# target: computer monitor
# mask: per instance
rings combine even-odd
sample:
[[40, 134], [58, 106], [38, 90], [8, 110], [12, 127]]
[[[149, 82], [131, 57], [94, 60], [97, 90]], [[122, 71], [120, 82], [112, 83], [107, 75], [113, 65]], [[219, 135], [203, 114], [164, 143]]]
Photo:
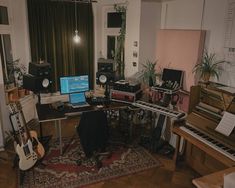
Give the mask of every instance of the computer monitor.
[[85, 93], [83, 92], [79, 92], [81, 93], [73, 93], [69, 94], [69, 100], [70, 104], [75, 104], [82, 103], [86, 102]]
[[89, 90], [89, 80], [88, 75], [82, 75], [80, 76], [74, 76], [60, 77], [60, 90], [61, 94], [68, 94], [73, 93], [84, 92]]

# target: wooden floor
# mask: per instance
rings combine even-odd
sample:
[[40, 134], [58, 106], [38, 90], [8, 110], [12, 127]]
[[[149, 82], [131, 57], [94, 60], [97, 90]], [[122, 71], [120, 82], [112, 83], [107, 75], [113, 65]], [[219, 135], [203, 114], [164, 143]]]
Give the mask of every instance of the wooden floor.
[[[194, 187], [192, 184], [192, 179], [197, 178], [198, 174], [185, 165], [184, 162], [181, 162], [175, 167], [172, 160], [163, 156], [156, 154], [152, 154], [162, 162], [162, 167], [148, 170], [132, 175], [126, 176], [119, 178], [111, 180], [88, 186], [90, 188], [124, 188], [122, 187], [129, 188], [182, 188], [189, 188]], [[0, 153], [0, 187], [10, 188], [14, 188], [18, 186], [17, 169], [12, 168], [14, 153], [11, 145], [8, 145], [6, 151]], [[62, 132], [63, 136], [71, 136], [74, 134], [76, 134], [74, 130], [74, 125], [77, 125], [78, 120], [74, 118], [62, 122]], [[50, 123], [44, 123], [43, 126], [43, 131], [44, 135], [51, 135], [55, 136], [55, 127]]]

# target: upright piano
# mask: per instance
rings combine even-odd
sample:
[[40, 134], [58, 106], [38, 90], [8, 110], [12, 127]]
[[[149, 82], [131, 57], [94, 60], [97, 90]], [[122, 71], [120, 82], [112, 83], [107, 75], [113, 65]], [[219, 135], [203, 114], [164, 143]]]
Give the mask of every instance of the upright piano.
[[235, 131], [233, 131], [228, 137], [216, 131], [215, 129], [221, 120], [224, 112], [226, 111], [230, 113], [235, 114], [235, 94], [223, 89], [217, 85], [212, 83], [210, 84], [201, 84], [197, 86], [192, 86], [190, 92], [189, 111], [185, 121], [175, 122], [173, 128], [173, 133], [178, 135], [174, 160], [177, 161], [178, 154], [179, 152], [180, 140], [186, 141], [186, 149], [184, 154], [187, 164], [188, 164], [201, 175], [205, 175], [210, 173], [230, 167], [235, 166]]

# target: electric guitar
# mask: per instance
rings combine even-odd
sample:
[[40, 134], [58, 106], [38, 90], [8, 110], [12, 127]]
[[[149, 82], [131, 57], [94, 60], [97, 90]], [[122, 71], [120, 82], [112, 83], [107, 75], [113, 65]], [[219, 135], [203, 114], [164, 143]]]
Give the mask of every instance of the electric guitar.
[[9, 104], [10, 113], [14, 114], [16, 121], [20, 138], [15, 148], [17, 155], [18, 153], [19, 159], [19, 168], [22, 170], [26, 170], [34, 166], [34, 165], [37, 161], [39, 159], [43, 157], [45, 153], [45, 151], [41, 143], [38, 141], [37, 134], [35, 131], [28, 131], [23, 113], [22, 112], [22, 108], [19, 102], [15, 103], [13, 103]]

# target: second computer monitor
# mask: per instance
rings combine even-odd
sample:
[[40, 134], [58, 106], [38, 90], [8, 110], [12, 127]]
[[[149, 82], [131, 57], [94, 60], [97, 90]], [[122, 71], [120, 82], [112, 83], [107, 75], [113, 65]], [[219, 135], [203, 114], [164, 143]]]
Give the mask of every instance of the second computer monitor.
[[182, 87], [183, 77], [183, 72], [182, 70], [178, 70], [165, 68], [163, 69], [162, 80], [164, 82], [171, 81], [172, 83], [177, 82], [178, 86], [178, 87]]
[[82, 75], [80, 76], [72, 76], [60, 77], [60, 88], [61, 94], [67, 94], [80, 92], [84, 92], [89, 90], [89, 80], [88, 75]]

